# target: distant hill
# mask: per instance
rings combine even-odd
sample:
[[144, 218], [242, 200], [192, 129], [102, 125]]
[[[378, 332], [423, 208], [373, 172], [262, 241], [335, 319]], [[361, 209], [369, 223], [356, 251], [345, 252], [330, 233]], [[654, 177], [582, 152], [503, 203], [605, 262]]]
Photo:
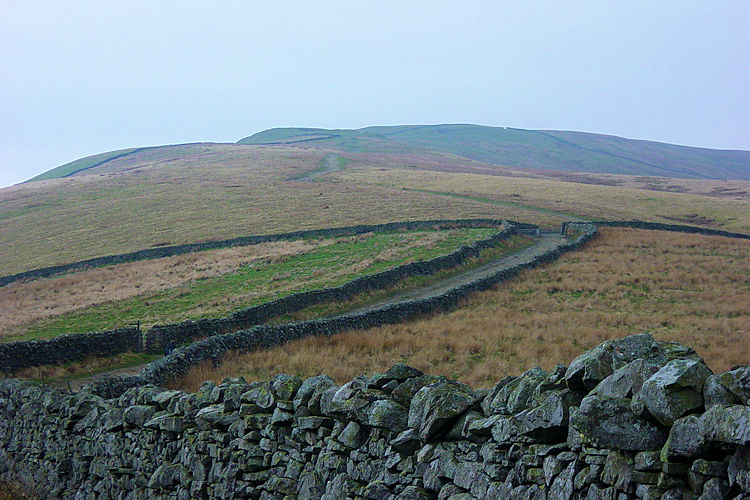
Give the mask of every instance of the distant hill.
[[720, 150], [682, 146], [643, 140], [635, 140], [600, 134], [566, 131], [532, 130], [472, 125], [416, 125], [372, 127], [354, 130], [343, 129], [277, 128], [264, 131], [240, 140], [238, 144], [283, 144], [306, 143], [348, 151], [402, 153], [442, 152], [497, 165], [547, 170], [703, 179], [750, 179], [750, 151]]

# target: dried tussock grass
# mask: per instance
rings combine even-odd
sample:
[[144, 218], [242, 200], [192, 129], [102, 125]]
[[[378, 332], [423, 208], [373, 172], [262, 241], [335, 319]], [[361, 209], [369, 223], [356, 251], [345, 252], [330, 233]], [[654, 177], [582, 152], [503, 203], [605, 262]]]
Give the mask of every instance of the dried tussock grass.
[[381, 169], [354, 166], [331, 176], [344, 181], [377, 185], [400, 189], [404, 188], [450, 193], [507, 202], [519, 203], [544, 209], [568, 212], [601, 219], [638, 219], [662, 222], [701, 225], [733, 231], [750, 232], [747, 215], [750, 203], [746, 196], [733, 199], [702, 195], [641, 189], [634, 184], [616, 186], [567, 182], [552, 179], [512, 177], [469, 173], [454, 173], [419, 170], [408, 170], [401, 168]]
[[0, 500], [35, 500], [39, 497], [29, 494], [19, 483], [10, 482], [0, 481]]
[[475, 387], [489, 386], [507, 374], [518, 374], [536, 365], [549, 369], [556, 363], [568, 363], [576, 356], [603, 341], [645, 331], [662, 341], [678, 341], [696, 349], [716, 373], [750, 362], [750, 354], [744, 346], [750, 345], [750, 242], [727, 238], [604, 227], [599, 238], [577, 252], [565, 255], [555, 263], [525, 272], [514, 280], [489, 291], [476, 294], [455, 311], [395, 325], [301, 340], [271, 350], [231, 356], [217, 369], [205, 365], [196, 368], [174, 385], [194, 391], [203, 380], [242, 375], [249, 379], [267, 379], [280, 371], [308, 376], [326, 372], [341, 383], [361, 374], [383, 371], [398, 362], [405, 362], [426, 372], [460, 379]]
[[250, 246], [227, 248], [97, 268], [53, 278], [14, 283], [0, 288], [0, 309], [4, 310], [0, 318], [0, 329], [36, 320], [60, 315], [95, 305], [168, 289], [200, 279], [218, 276], [232, 272], [253, 261], [264, 260], [275, 262], [287, 257], [305, 252], [317, 247], [332, 244], [333, 239], [312, 242], [300, 240], [264, 243]]

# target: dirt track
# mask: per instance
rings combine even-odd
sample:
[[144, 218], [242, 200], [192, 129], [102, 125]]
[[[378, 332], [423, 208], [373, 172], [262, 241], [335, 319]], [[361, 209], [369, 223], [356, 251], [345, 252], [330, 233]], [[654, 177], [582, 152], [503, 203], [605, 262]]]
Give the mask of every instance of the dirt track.
[[410, 290], [354, 310], [348, 311], [337, 316], [345, 316], [351, 314], [370, 311], [405, 301], [426, 298], [441, 294], [453, 288], [476, 281], [493, 274], [507, 267], [530, 261], [536, 256], [547, 251], [563, 242], [564, 238], [558, 233], [542, 233], [533, 245], [510, 255], [505, 256], [476, 268], [449, 277], [445, 279], [418, 289]]

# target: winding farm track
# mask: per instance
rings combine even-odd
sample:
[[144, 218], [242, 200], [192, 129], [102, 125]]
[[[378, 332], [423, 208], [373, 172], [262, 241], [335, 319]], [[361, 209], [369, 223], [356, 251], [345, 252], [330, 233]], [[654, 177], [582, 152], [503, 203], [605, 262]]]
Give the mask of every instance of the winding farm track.
[[348, 315], [372, 311], [402, 302], [427, 298], [440, 295], [454, 288], [472, 283], [492, 275], [508, 267], [530, 262], [536, 257], [558, 246], [564, 241], [564, 237], [557, 233], [542, 233], [540, 237], [535, 240], [533, 245], [522, 249], [509, 255], [504, 256], [473, 269], [450, 276], [444, 279], [416, 289], [408, 290], [383, 300], [372, 303], [360, 308], [343, 313], [333, 317], [343, 317]]

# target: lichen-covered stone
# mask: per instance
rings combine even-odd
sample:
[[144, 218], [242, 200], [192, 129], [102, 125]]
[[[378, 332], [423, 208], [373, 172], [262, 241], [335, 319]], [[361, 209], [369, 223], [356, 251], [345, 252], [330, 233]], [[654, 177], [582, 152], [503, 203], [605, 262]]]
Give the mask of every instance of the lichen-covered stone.
[[407, 409], [397, 403], [390, 400], [378, 400], [371, 405], [367, 423], [371, 426], [387, 429], [395, 433], [399, 433], [407, 428], [408, 418], [409, 414]]
[[279, 374], [274, 376], [270, 382], [270, 388], [273, 395], [276, 399], [287, 401], [292, 400], [303, 383], [302, 378], [294, 374], [294, 376], [286, 374]]
[[426, 441], [437, 434], [462, 413], [476, 402], [476, 396], [468, 386], [457, 382], [447, 381], [434, 383], [419, 390], [414, 397], [410, 406], [408, 416], [408, 426], [417, 431], [421, 440]]
[[727, 469], [728, 478], [730, 486], [736, 485], [747, 494], [750, 495], [750, 447], [743, 446], [739, 446], [729, 461]]
[[707, 441], [711, 441], [741, 445], [750, 445], [750, 406], [735, 405], [727, 406], [717, 406], [710, 407], [700, 418], [700, 423], [703, 437]]
[[570, 426], [577, 430], [585, 441], [599, 447], [610, 447], [622, 450], [644, 451], [661, 449], [667, 438], [667, 434], [665, 429], [633, 413], [630, 408], [631, 400], [622, 398], [609, 398], [597, 395], [591, 395], [583, 399], [578, 411], [571, 415]]
[[148, 421], [149, 421], [156, 412], [155, 408], [151, 406], [139, 405], [133, 405], [124, 410], [123, 417], [123, 421], [134, 426], [143, 426]]
[[636, 408], [641, 405], [655, 418], [665, 426], [671, 426], [674, 421], [689, 412], [703, 406], [703, 398], [702, 394], [704, 381], [711, 373], [704, 363], [689, 359], [678, 359], [669, 362], [644, 382], [642, 387], [634, 399], [633, 410], [639, 413]]
[[691, 415], [679, 419], [675, 421], [671, 428], [668, 439], [661, 452], [661, 458], [663, 462], [677, 460], [679, 461], [692, 459], [700, 456], [705, 451], [706, 445], [702, 432], [699, 416]]
[[[13, 380], [0, 380], [0, 481], [14, 480], [39, 486], [42, 497], [85, 498], [124, 496], [131, 498], [416, 498], [511, 498], [547, 500], [554, 498], [690, 498], [746, 494], [750, 486], [750, 456], [744, 435], [747, 406], [713, 404], [703, 416], [686, 415], [667, 428], [631, 412], [632, 401], [612, 395], [637, 395], [641, 368], [656, 359], [683, 359], [690, 350], [657, 343], [656, 353], [625, 363], [635, 350], [611, 351], [614, 376], [580, 401], [584, 392], [565, 388], [562, 365], [534, 383], [532, 374], [506, 389], [517, 377], [479, 395], [461, 384], [420, 374], [403, 366], [375, 377], [358, 377], [340, 388], [324, 377], [312, 380], [299, 396], [303, 384], [288, 376], [250, 384], [241, 379], [227, 379], [219, 385], [207, 383], [194, 395], [147, 386], [132, 388], [111, 401], [85, 394], [60, 395], [53, 389]], [[501, 403], [516, 413], [484, 415], [478, 403], [505, 390]], [[706, 448], [690, 449], [697, 422]], [[662, 447], [655, 444], [669, 433], [671, 440]], [[410, 417], [415, 416], [415, 427], [404, 428]], [[653, 445], [652, 451], [634, 452]]]
[[543, 382], [548, 378], [549, 374], [540, 368], [536, 367], [529, 370], [520, 376], [511, 380], [505, 379], [499, 382], [482, 401], [482, 405], [485, 415], [502, 414], [507, 415], [519, 412], [527, 408], [537, 386]]
[[721, 385], [735, 396], [740, 399], [741, 404], [750, 405], [750, 366], [741, 366], [727, 372], [719, 375], [719, 381]]
[[707, 409], [715, 405], [722, 405], [743, 404], [740, 398], [728, 390], [721, 384], [719, 379], [720, 375], [711, 375], [705, 379], [703, 391], [704, 405]]

